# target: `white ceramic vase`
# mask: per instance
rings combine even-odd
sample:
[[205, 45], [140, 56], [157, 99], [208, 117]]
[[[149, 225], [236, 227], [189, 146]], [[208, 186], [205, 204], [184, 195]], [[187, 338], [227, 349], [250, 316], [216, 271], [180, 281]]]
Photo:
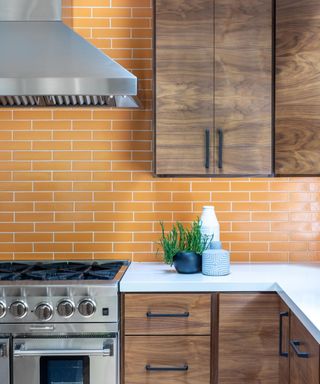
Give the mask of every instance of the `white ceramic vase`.
[[201, 228], [201, 233], [210, 237], [214, 236], [213, 237], [213, 241], [218, 242], [216, 241], [220, 241], [220, 226], [216, 216], [214, 207], [212, 206], [204, 206], [200, 220], [202, 225]]

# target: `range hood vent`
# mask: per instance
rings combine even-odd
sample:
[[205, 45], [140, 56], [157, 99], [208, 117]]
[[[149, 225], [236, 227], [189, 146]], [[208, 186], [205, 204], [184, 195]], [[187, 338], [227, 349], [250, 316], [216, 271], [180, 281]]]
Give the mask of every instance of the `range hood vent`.
[[132, 74], [80, 36], [62, 22], [61, 13], [61, 0], [0, 0], [0, 47], [1, 51], [0, 70], [0, 107], [82, 107], [96, 107], [139, 108], [140, 104], [137, 98], [137, 78]]

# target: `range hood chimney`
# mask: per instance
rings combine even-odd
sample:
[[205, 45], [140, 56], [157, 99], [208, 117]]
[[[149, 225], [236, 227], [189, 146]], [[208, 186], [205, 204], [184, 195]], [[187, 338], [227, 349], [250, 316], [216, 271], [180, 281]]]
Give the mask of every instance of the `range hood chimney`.
[[62, 9], [61, 0], [0, 0], [0, 48], [1, 52], [0, 67], [0, 107], [101, 107], [138, 108], [140, 104], [137, 98], [137, 78], [103, 53], [68, 27], [62, 21]]

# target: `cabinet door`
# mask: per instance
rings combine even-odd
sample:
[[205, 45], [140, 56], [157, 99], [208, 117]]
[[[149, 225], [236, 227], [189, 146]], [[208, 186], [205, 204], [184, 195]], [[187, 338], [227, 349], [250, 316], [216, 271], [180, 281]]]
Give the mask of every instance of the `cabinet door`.
[[280, 379], [279, 382], [281, 384], [289, 384], [290, 382], [289, 377], [290, 373], [289, 368], [289, 347], [290, 329], [289, 324], [290, 326], [290, 319], [289, 321], [290, 312], [288, 307], [281, 299], [280, 303], [279, 324], [280, 331], [279, 334], [279, 360], [280, 358], [279, 375]]
[[290, 323], [290, 384], [319, 384], [319, 345], [312, 336], [301, 323], [295, 315], [291, 314]]
[[320, 30], [319, 26], [320, 14], [320, 0], [277, 0], [277, 27], [276, 32], [277, 36], [276, 57], [277, 74], [276, 81], [276, 128], [275, 159], [276, 175], [320, 175], [320, 119], [319, 115], [320, 105]]
[[219, 345], [218, 384], [279, 384], [279, 359], [278, 355], [279, 315], [279, 299], [277, 294], [266, 294], [258, 293], [242, 294], [225, 293], [219, 295]]
[[158, 336], [125, 336], [125, 384], [210, 384], [210, 336], [172, 336], [168, 337]]
[[214, 142], [213, 128], [214, 124], [214, 65], [213, 61], [214, 51], [214, 0], [155, 0], [155, 106], [155, 173], [159, 175], [201, 175], [212, 174], [214, 170], [213, 152]]
[[218, 174], [233, 175], [268, 175], [272, 173], [272, 23], [272, 0], [215, 0], [215, 114], [216, 148], [215, 152]]

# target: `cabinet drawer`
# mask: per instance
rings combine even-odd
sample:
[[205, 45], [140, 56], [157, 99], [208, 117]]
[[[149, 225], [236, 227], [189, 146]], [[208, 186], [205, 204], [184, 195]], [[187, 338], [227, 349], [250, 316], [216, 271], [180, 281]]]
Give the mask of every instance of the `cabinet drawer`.
[[173, 337], [151, 336], [127, 336], [125, 339], [125, 384], [210, 384], [210, 336], [177, 336]]
[[125, 334], [130, 335], [208, 335], [211, 333], [211, 294], [127, 294], [125, 297]]

